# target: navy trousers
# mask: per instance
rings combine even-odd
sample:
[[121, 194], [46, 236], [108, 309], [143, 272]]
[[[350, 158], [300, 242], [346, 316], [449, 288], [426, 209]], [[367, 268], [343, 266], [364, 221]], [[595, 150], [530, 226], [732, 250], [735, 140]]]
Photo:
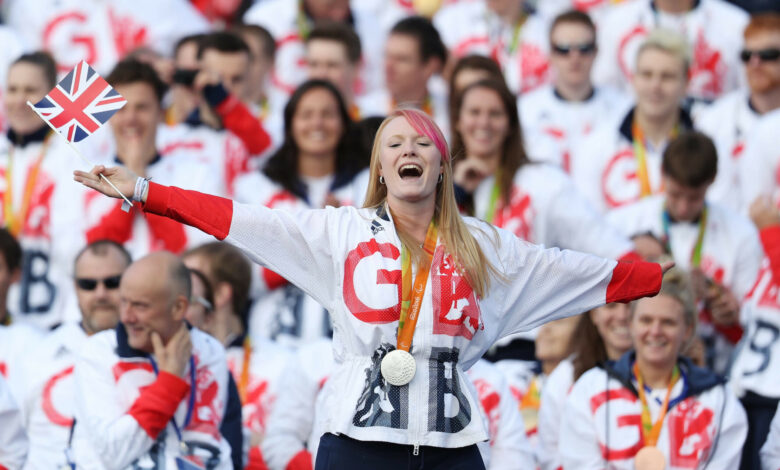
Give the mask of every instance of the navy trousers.
[[413, 446], [369, 441], [358, 441], [345, 436], [326, 433], [321, 437], [316, 459], [315, 470], [467, 470], [485, 470], [484, 463], [476, 445], [458, 448], [419, 447], [419, 455], [413, 455]]

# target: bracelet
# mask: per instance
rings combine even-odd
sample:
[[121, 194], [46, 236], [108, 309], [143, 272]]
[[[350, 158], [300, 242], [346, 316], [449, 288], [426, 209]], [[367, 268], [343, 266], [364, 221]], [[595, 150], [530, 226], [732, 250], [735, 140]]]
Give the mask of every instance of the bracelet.
[[133, 201], [143, 202], [143, 195], [147, 192], [149, 184], [151, 177], [144, 178], [139, 176], [136, 181], [133, 197]]

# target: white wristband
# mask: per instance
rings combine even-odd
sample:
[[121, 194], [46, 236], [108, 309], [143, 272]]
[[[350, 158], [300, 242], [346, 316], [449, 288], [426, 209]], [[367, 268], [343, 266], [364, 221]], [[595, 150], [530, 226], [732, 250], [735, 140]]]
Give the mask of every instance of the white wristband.
[[135, 185], [133, 197], [133, 201], [143, 202], [143, 195], [145, 194], [148, 187], [149, 183], [148, 183], [151, 178], [138, 177]]

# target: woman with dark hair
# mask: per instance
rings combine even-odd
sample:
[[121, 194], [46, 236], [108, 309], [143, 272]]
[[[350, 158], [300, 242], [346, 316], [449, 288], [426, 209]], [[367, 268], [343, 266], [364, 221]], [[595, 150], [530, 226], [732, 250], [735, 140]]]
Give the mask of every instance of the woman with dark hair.
[[298, 87], [291, 96], [284, 110], [284, 140], [280, 147], [269, 159], [261, 171], [250, 176], [241, 178], [237, 183], [236, 196], [240, 201], [266, 205], [282, 191], [304, 203], [304, 207], [319, 208], [324, 207], [326, 201], [332, 205], [350, 203], [337, 196], [339, 190], [349, 185], [356, 174], [368, 165], [366, 157], [368, 150], [359, 128], [352, 123], [345, 103], [339, 92], [330, 82], [322, 80], [309, 80]]
[[[609, 226], [578, 192], [568, 177], [555, 167], [529, 162], [524, 149], [515, 98], [502, 82], [495, 80], [482, 80], [469, 85], [455, 98], [451, 124], [453, 155], [462, 158], [454, 167], [454, 181], [458, 188], [459, 204], [470, 214], [510, 231], [529, 242], [542, 244], [546, 246], [573, 249], [611, 258], [635, 257], [632, 243]], [[534, 360], [533, 332], [528, 332], [498, 347], [493, 354], [494, 359]]]
[[[356, 201], [355, 177], [368, 163], [366, 156], [369, 152], [361, 129], [350, 119], [346, 105], [339, 92], [330, 82], [322, 80], [310, 80], [303, 83], [291, 96], [284, 110], [285, 137], [281, 146], [269, 159], [263, 169], [238, 178], [236, 185], [236, 200], [273, 208], [283, 208], [293, 212], [330, 206], [353, 205]], [[325, 310], [297, 288], [287, 287], [284, 279], [267, 269], [259, 268], [264, 289], [275, 291], [262, 296], [252, 307], [249, 326], [251, 336], [258, 335], [294, 345], [299, 341], [330, 336], [330, 326]]]

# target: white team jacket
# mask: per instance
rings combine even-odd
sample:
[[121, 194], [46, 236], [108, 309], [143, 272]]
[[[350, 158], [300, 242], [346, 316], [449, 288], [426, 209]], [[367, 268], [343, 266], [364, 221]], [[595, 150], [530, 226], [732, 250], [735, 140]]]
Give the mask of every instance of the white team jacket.
[[760, 117], [752, 130], [748, 135], [744, 151], [738, 168], [741, 194], [740, 200], [743, 212], [747, 213], [751, 203], [758, 197], [764, 195], [770, 196], [776, 201], [780, 201], [780, 175], [777, 170], [780, 166], [780, 148], [776, 145], [777, 131], [780, 126], [780, 108]]
[[730, 375], [730, 383], [737, 395], [741, 397], [747, 390], [764, 397], [780, 398], [780, 390], [777, 385], [777, 378], [780, 374], [780, 308], [780, 227], [767, 227], [760, 232], [761, 239], [766, 255], [762, 262], [761, 268], [755, 284], [744, 300], [741, 312], [742, 318], [747, 324], [745, 333], [733, 363]]
[[17, 394], [15, 384], [17, 380], [17, 375], [21, 375], [24, 368], [23, 361], [27, 354], [35, 348], [36, 343], [43, 335], [42, 331], [29, 325], [22, 323], [14, 323], [9, 326], [4, 326], [0, 325], [0, 375], [10, 382], [16, 396]]
[[192, 34], [208, 32], [209, 25], [199, 12], [189, 3], [183, 0], [160, 2], [153, 0], [141, 0], [129, 3], [119, 0], [103, 2], [82, 2], [78, 0], [34, 0], [10, 4], [6, 22], [23, 35], [24, 40], [34, 50], [49, 50], [62, 71], [68, 71], [82, 60], [87, 60], [100, 74], [107, 74], [117, 61], [136, 48], [143, 46], [151, 47], [163, 55], [168, 55], [179, 38]]
[[[15, 321], [28, 323], [42, 329], [48, 329], [61, 322], [77, 318], [65, 318], [65, 312], [70, 312], [69, 306], [76, 303], [71, 270], [75, 255], [85, 243], [84, 235], [86, 227], [84, 216], [85, 205], [89, 198], [88, 193], [72, 183], [72, 170], [86, 168], [80, 158], [61, 136], [52, 134], [48, 138], [48, 146], [34, 185], [25, 224], [18, 237], [23, 249], [22, 274], [20, 282], [14, 284], [9, 292], [8, 304]], [[9, 195], [4, 176], [11, 159], [13, 167], [11, 178], [11, 200], [15, 214], [20, 211], [27, 181], [31, 170], [44, 150], [43, 138], [49, 131], [47, 126], [24, 146], [12, 145], [5, 133], [0, 138], [0, 200], [5, 201]], [[96, 164], [105, 163], [93, 153], [90, 141], [73, 144]]]
[[20, 412], [11, 393], [8, 385], [0, 374], [0, 423], [3, 423], [0, 427], [0, 469], [5, 470], [17, 470], [21, 469], [25, 462], [28, 448], [28, 443]]
[[[557, 247], [590, 253], [609, 258], [617, 259], [634, 250], [630, 240], [607, 222], [580, 193], [569, 178], [560, 169], [544, 164], [526, 164], [517, 171], [514, 177], [510, 205], [497, 205], [492, 223], [513, 233], [524, 240], [547, 247]], [[480, 183], [474, 194], [475, 216], [485, 220], [495, 179], [491, 176]]]
[[259, 206], [242, 205], [229, 200], [151, 183], [145, 210], [192, 224], [244, 250], [255, 261], [274, 270], [297, 285], [328, 309], [333, 320], [336, 369], [329, 380], [340, 392], [337, 400], [328, 401], [325, 423], [326, 432], [345, 434], [356, 439], [441, 447], [461, 447], [488, 439], [482, 420], [474, 418], [479, 409], [475, 392], [463, 374], [498, 338], [617, 299], [622, 300], [655, 293], [660, 285], [660, 266], [643, 263], [619, 263], [575, 252], [543, 249], [523, 241], [508, 232], [467, 217], [466, 221], [490, 263], [502, 273], [504, 281], [494, 278], [486, 296], [478, 300], [441, 245], [436, 247], [412, 348], [418, 371], [409, 386], [395, 387], [386, 383], [378, 370], [382, 357], [395, 347], [397, 323], [400, 312], [400, 245], [390, 214], [384, 209], [329, 208], [292, 214]]
[[[598, 211], [603, 212], [640, 200], [640, 183], [637, 177], [638, 166], [633, 146], [632, 128], [634, 109], [627, 114], [607, 119], [583, 140], [581, 147], [573, 152], [570, 175], [580, 192], [590, 200]], [[654, 194], [661, 191], [662, 181], [661, 171], [662, 155], [666, 142], [658, 148], [649, 145], [646, 150], [646, 162], [651, 190]], [[688, 113], [682, 112], [680, 124], [683, 130], [690, 130], [693, 125]]]
[[613, 8], [604, 18], [598, 29], [598, 41], [599, 51], [593, 71], [594, 80], [600, 84], [606, 84], [627, 89], [630, 85], [635, 66], [637, 52], [646, 35], [655, 28], [663, 28], [677, 31], [688, 39], [693, 58], [690, 70], [689, 95], [698, 99], [712, 100], [736, 88], [744, 82], [741, 65], [738, 60], [743, 41], [742, 33], [749, 17], [743, 10], [722, 0], [700, 0], [692, 10], [684, 14], [674, 15], [660, 12], [653, 7], [651, 0], [637, 0]]
[[498, 16], [489, 9], [485, 2], [476, 1], [454, 4], [443, 8], [433, 17], [433, 22], [439, 32], [444, 43], [456, 59], [470, 54], [477, 54], [490, 57], [497, 61], [501, 67], [510, 90], [519, 95], [530, 91], [548, 82], [550, 77], [548, 53], [549, 45], [547, 22], [535, 15], [530, 15], [521, 27], [516, 45], [512, 47], [514, 27], [503, 26]]
[[26, 359], [16, 387], [19, 392], [19, 404], [27, 431], [30, 445], [25, 470], [45, 470], [62, 468], [66, 463], [65, 453], [75, 412], [76, 393], [73, 372], [77, 355], [87, 338], [86, 334], [78, 323], [65, 323], [45, 337]]
[[[530, 152], [532, 158], [541, 158], [559, 166], [566, 172], [570, 170], [572, 152], [580, 146], [583, 140], [596, 126], [597, 122], [607, 116], [624, 114], [631, 105], [630, 98], [622, 92], [608, 86], [596, 87], [592, 96], [581, 102], [567, 101], [557, 94], [552, 85], [547, 85], [519, 98], [518, 105], [526, 149]], [[550, 142], [552, 148], [543, 150], [541, 155], [535, 151], [540, 142]]]
[[695, 116], [696, 128], [709, 136], [715, 143], [718, 155], [717, 175], [714, 183], [708, 190], [708, 198], [713, 201], [735, 210], [749, 207], [750, 201], [740, 201], [742, 191], [740, 187], [738, 168], [741, 164], [747, 136], [761, 116], [749, 106], [749, 93], [744, 90], [736, 90], [721, 97], [711, 105], [698, 111]]
[[171, 375], [163, 372], [156, 378], [149, 356], [128, 347], [124, 327], [120, 324], [116, 330], [104, 331], [89, 338], [81, 350], [75, 366], [76, 396], [76, 423], [73, 446], [73, 454], [78, 470], [129, 470], [175, 468], [174, 459], [180, 455], [180, 444], [171, 421], [160, 425], [162, 429], [156, 439], [150, 437], [151, 411], [163, 408], [159, 401], [151, 403], [148, 399], [143, 403], [145, 412], [134, 411], [142, 400], [136, 401], [144, 390], [156, 383], [165, 384], [171, 393], [174, 388], [183, 395], [173, 417], [181, 430], [184, 440], [190, 444], [199, 443], [194, 460], [207, 463], [206, 468], [223, 470], [231, 468], [230, 446], [220, 433], [220, 427], [226, 408], [228, 373], [223, 347], [212, 337], [194, 328], [190, 330], [196, 373], [195, 403], [189, 425], [182, 429], [191, 395], [190, 366], [186, 368], [183, 381], [173, 380]]
[[[730, 288], [739, 301], [747, 294], [754, 284], [763, 255], [757, 230], [747, 218], [715, 203], [707, 202], [708, 212], [702, 251], [700, 268], [706, 275]], [[648, 197], [636, 203], [619, 208], [607, 214], [607, 219], [613, 226], [618, 227], [624, 235], [629, 237], [641, 234], [650, 233], [660, 240], [664, 237], [662, 218], [665, 196], [660, 194]], [[691, 270], [691, 256], [699, 230], [698, 223], [671, 222], [669, 228], [671, 250], [677, 267], [684, 270]]]
[[[302, 32], [299, 28], [299, 2], [285, 0], [269, 0], [255, 3], [244, 15], [243, 21], [248, 24], [257, 24], [267, 29], [273, 36], [276, 41], [275, 69], [271, 78], [274, 87], [288, 95], [306, 78], [306, 65], [303, 59], [305, 51]], [[382, 53], [387, 33], [374, 16], [358, 8], [351, 7], [352, 24], [360, 39], [363, 52], [359, 74], [359, 81], [354, 90], [357, 96], [380, 88], [384, 81], [382, 73]], [[308, 19], [304, 17], [303, 22], [307, 23]], [[304, 29], [311, 28], [307, 25]]]
[[[294, 361], [290, 365], [291, 369], [282, 382], [284, 391], [272, 413], [268, 428], [268, 434], [263, 443], [264, 455], [271, 470], [297, 470], [298, 459], [311, 458], [313, 463], [322, 432], [322, 423], [317, 420], [321, 415], [327, 393], [323, 387], [334, 366], [331, 341], [321, 340], [303, 346], [296, 352]], [[515, 400], [502, 373], [495, 366], [484, 360], [479, 360], [465, 373], [474, 385], [478, 395], [483, 417], [490, 432], [490, 442], [478, 443], [486, 468], [496, 470], [534, 467], [532, 452], [525, 435], [525, 428]], [[338, 390], [330, 390], [338, 395]], [[303, 453], [308, 448], [309, 454]]]
[[[633, 352], [629, 352], [616, 362], [610, 362], [603, 368], [594, 368], [587, 372], [576, 382], [567, 399], [560, 428], [559, 450], [564, 470], [613, 469], [634, 469], [634, 455], [645, 445], [641, 436], [641, 405], [631, 371], [634, 359]], [[746, 414], [738, 400], [719, 378], [709, 371], [695, 367], [685, 358], [678, 362], [686, 380], [679, 380], [673, 388], [669, 411], [662, 426], [657, 446], [665, 456], [668, 470], [692, 469], [724, 470], [738, 467], [747, 430]], [[666, 388], [650, 392], [648, 396], [651, 418], [657, 420]]]

